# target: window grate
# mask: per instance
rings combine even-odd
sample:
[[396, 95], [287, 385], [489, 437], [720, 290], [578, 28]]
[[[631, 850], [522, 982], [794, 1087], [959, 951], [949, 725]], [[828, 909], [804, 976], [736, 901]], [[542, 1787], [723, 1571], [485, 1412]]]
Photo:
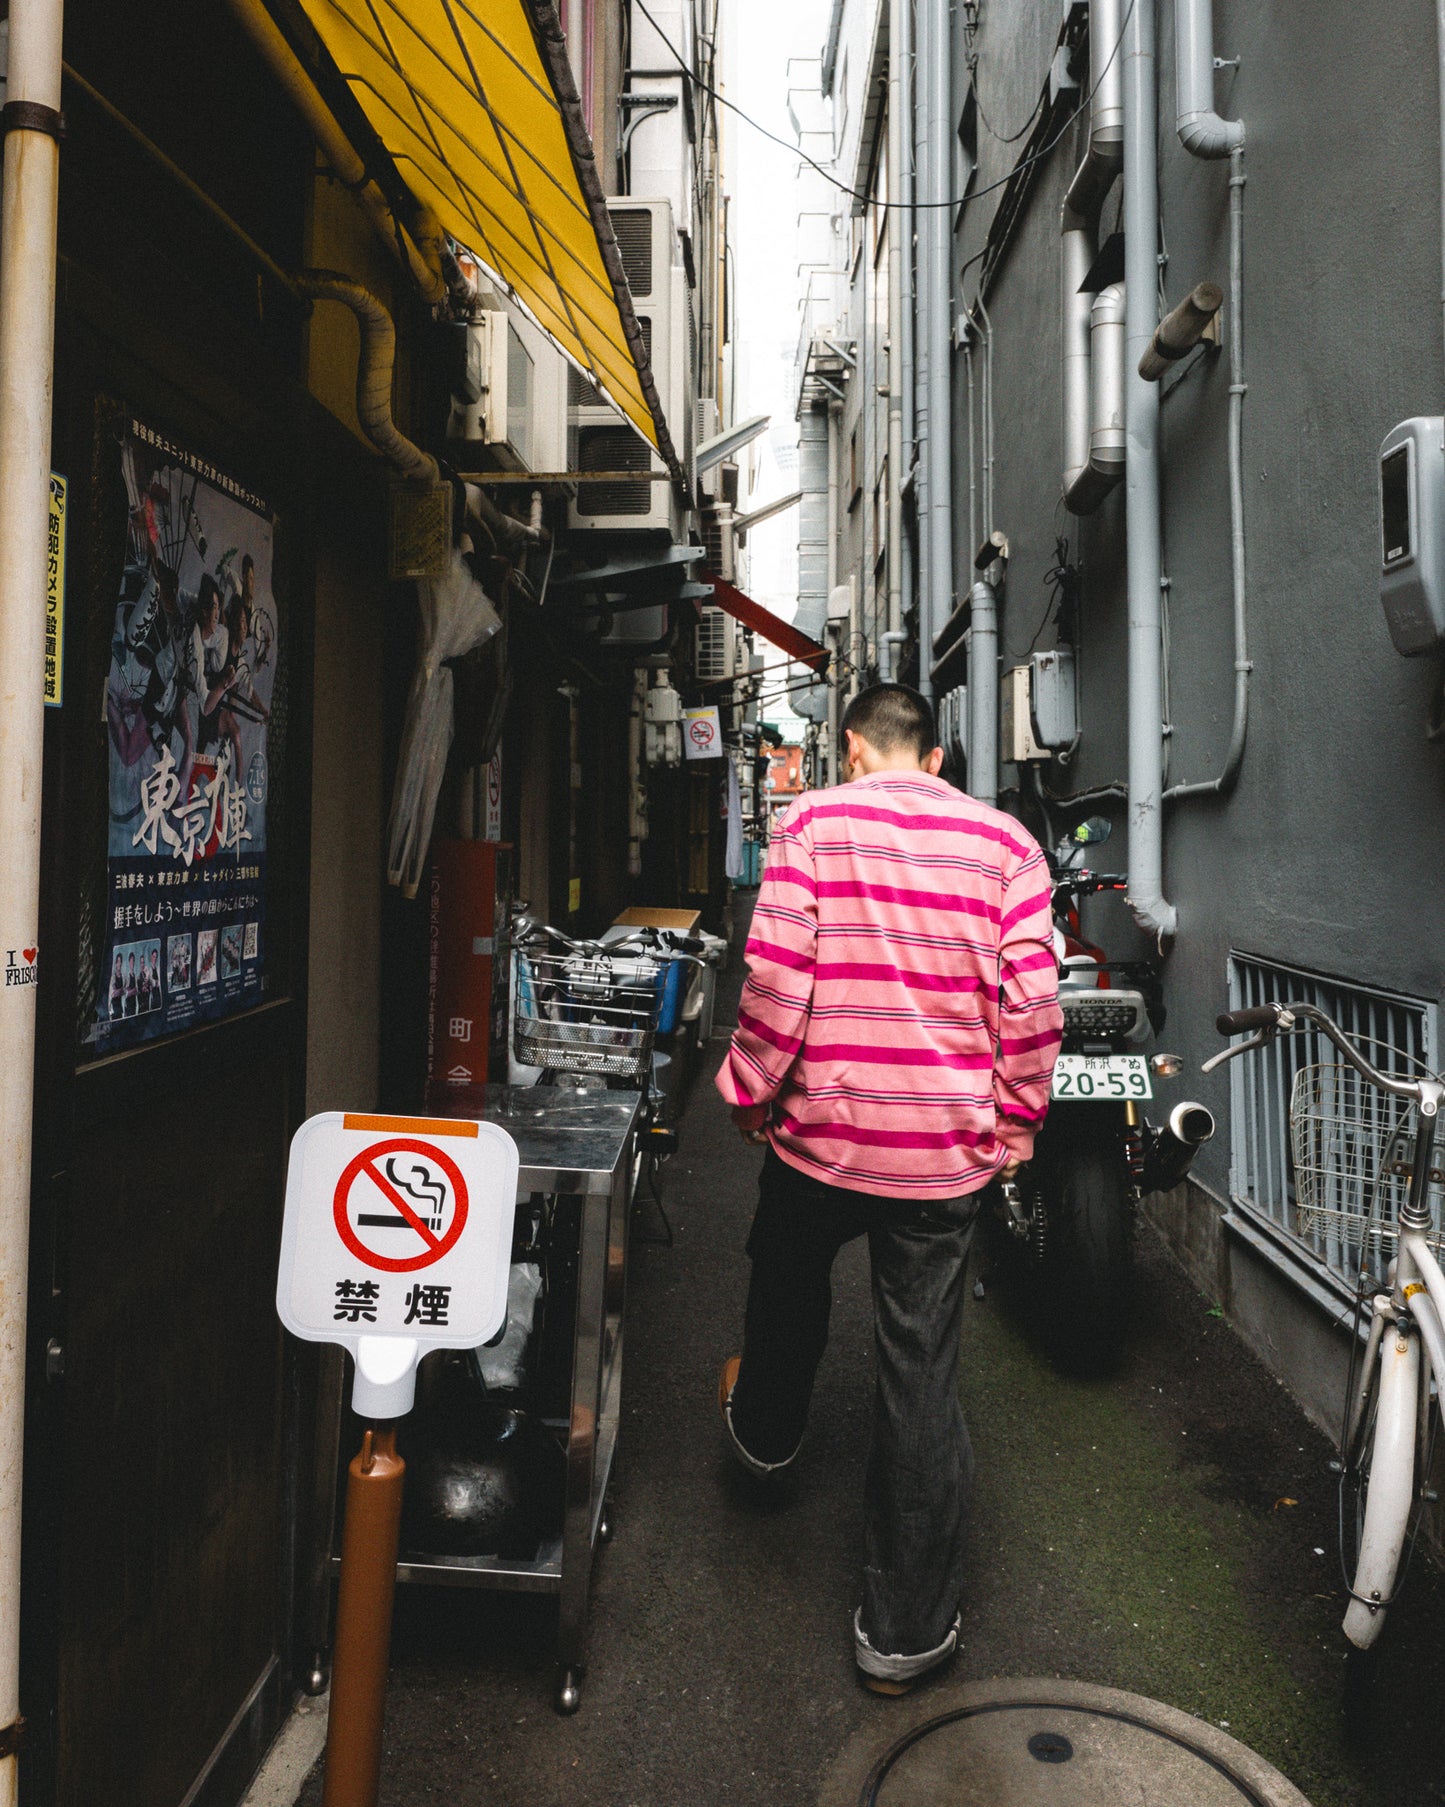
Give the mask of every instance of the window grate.
[[[1366, 1087], [1350, 1090], [1348, 1110], [1343, 1109], [1338, 1053], [1318, 1031], [1308, 1028], [1278, 1037], [1260, 1051], [1231, 1063], [1231, 1194], [1265, 1216], [1326, 1271], [1353, 1288], [1362, 1265], [1378, 1272], [1391, 1255], [1399, 1179], [1378, 1175], [1382, 1158], [1398, 1164], [1401, 1149], [1393, 1132], [1402, 1114], [1399, 1101]], [[1413, 1078], [1437, 1066], [1438, 1022], [1434, 1003], [1346, 982], [1234, 952], [1229, 959], [1229, 1002], [1233, 1010], [1271, 1003], [1308, 1002], [1329, 1014], [1382, 1073]], [[1291, 1100], [1303, 1117], [1292, 1140]], [[1315, 1153], [1300, 1156], [1313, 1134]]]

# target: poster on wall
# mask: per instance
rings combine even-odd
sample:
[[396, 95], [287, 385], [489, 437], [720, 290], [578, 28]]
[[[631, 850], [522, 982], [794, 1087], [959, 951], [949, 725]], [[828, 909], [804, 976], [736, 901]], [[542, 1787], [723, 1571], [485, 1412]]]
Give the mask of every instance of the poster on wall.
[[124, 558], [117, 579], [105, 706], [109, 768], [109, 809], [103, 963], [87, 1040], [97, 1055], [164, 1037], [254, 1006], [266, 993], [267, 798], [275, 778], [269, 759], [269, 726], [278, 655], [278, 612], [273, 590], [273, 515], [265, 502], [232, 477], [140, 421], [131, 421], [119, 447], [129, 513]]

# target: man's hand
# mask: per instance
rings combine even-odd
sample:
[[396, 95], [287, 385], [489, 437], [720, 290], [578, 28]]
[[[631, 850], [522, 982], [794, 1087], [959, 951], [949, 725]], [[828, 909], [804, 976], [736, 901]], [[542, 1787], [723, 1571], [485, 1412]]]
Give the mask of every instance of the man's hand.
[[733, 1106], [732, 1118], [745, 1142], [754, 1146], [764, 1145], [767, 1140], [764, 1129], [768, 1113], [767, 1105]]
[[1016, 1158], [1010, 1158], [999, 1171], [999, 1176], [1002, 1180], [1011, 1181], [1017, 1177], [1022, 1165], [1022, 1161]]

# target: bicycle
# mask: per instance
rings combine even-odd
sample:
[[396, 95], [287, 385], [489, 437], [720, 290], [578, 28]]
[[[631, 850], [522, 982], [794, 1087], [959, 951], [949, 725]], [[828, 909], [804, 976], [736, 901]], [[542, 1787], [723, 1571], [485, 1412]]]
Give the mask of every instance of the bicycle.
[[[1413, 1106], [1393, 1125], [1368, 1180], [1370, 1208], [1355, 1225], [1363, 1256], [1336, 1470], [1340, 1488], [1340, 1557], [1350, 1601], [1343, 1622], [1344, 1634], [1362, 1651], [1374, 1645], [1405, 1577], [1400, 1564], [1418, 1529], [1420, 1507], [1435, 1497], [1428, 1485], [1445, 1371], [1445, 1277], [1438, 1258], [1442, 1231], [1431, 1223], [1430, 1190], [1442, 1182], [1432, 1158], [1445, 1084], [1432, 1074], [1411, 1080], [1380, 1073], [1324, 1011], [1305, 1003], [1263, 1005], [1221, 1014], [1216, 1025], [1222, 1036], [1250, 1032], [1250, 1039], [1220, 1052], [1202, 1064], [1206, 1073], [1297, 1028], [1314, 1025], [1367, 1085]], [[1293, 1123], [1306, 1134], [1294, 1147], [1297, 1191], [1308, 1174], [1349, 1163], [1358, 1179], [1359, 1142], [1336, 1134], [1323, 1162], [1310, 1163], [1320, 1150], [1304, 1147], [1312, 1120], [1308, 1088], [1297, 1081]], [[1375, 1216], [1388, 1183], [1408, 1177], [1408, 1193], [1397, 1206], [1393, 1225]], [[1370, 1243], [1396, 1245], [1382, 1286], [1377, 1285], [1366, 1264]], [[1371, 1321], [1362, 1357], [1359, 1353], [1359, 1319], [1368, 1295]], [[1353, 1526], [1347, 1526], [1346, 1502], [1353, 1501]], [[1407, 1128], [1412, 1114], [1415, 1128], [1412, 1148]]]
[[548, 925], [526, 918], [514, 941], [517, 958], [513, 1040], [518, 1061], [551, 1077], [559, 1074], [602, 1078], [611, 1089], [639, 1089], [642, 1095], [633, 1150], [632, 1191], [635, 1198], [643, 1180], [662, 1221], [666, 1246], [673, 1246], [673, 1230], [657, 1183], [661, 1163], [677, 1149], [677, 1133], [661, 1120], [662, 1100], [653, 1082], [653, 1048], [675, 963], [704, 966], [701, 941], [654, 928], [636, 928], [601, 941], [575, 939]]

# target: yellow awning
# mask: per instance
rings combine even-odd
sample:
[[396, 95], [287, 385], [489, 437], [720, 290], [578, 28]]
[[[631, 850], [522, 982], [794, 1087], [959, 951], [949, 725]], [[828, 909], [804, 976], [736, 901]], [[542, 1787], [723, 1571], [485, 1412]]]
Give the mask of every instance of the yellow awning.
[[300, 0], [331, 58], [415, 198], [433, 210], [445, 230], [470, 253], [676, 469], [673, 453], [602, 196], [552, 0]]

